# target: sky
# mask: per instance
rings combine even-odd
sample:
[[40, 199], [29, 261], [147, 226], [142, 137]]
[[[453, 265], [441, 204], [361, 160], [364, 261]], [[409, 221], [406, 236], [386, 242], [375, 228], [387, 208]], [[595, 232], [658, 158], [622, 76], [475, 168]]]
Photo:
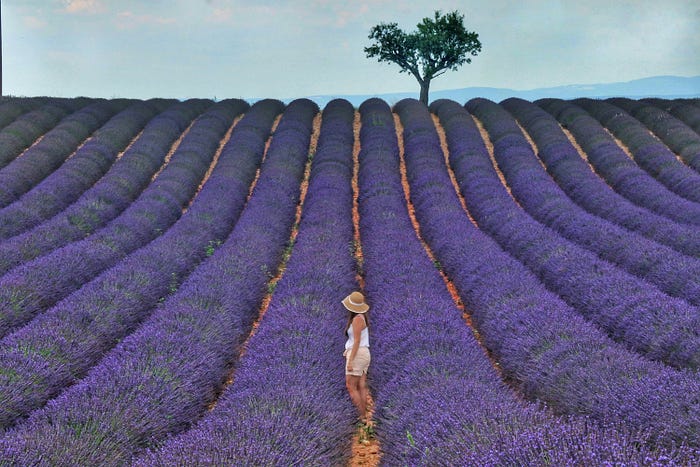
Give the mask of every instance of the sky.
[[522, 90], [572, 84], [608, 83], [662, 75], [700, 76], [700, 0], [434, 0], [370, 0], [364, 1], [302, 0], [1, 0], [3, 94], [21, 96], [71, 96], [148, 98], [155, 97], [192, 98], [291, 98], [324, 95], [380, 94], [419, 91], [418, 83], [410, 74], [400, 73], [397, 65], [366, 58], [363, 48], [370, 45], [369, 30], [378, 23], [396, 22], [406, 33], [416, 30], [416, 24], [436, 10], [461, 12], [467, 29], [478, 33], [483, 49], [472, 61], [433, 80], [430, 91], [474, 87], [492, 87]]

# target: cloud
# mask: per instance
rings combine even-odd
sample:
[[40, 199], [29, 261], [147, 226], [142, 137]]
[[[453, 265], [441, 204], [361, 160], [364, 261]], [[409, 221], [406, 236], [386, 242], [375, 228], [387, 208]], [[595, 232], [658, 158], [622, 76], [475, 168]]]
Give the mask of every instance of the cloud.
[[214, 23], [226, 23], [232, 20], [233, 14], [233, 10], [230, 8], [213, 8], [212, 12], [208, 15], [207, 20]]
[[171, 17], [158, 16], [147, 14], [136, 14], [128, 10], [117, 13], [116, 24], [119, 29], [132, 29], [138, 26], [147, 25], [167, 25], [177, 23], [176, 19]]
[[81, 13], [92, 14], [100, 13], [105, 11], [105, 7], [100, 0], [62, 0], [65, 6], [64, 11], [71, 14]]
[[26, 26], [31, 29], [42, 29], [48, 25], [47, 21], [41, 18], [34, 16], [23, 16], [23, 21]]

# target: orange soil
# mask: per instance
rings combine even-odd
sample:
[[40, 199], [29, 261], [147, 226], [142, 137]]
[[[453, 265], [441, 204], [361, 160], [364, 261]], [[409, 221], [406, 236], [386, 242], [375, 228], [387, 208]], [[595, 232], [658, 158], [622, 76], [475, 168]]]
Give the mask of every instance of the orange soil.
[[[356, 278], [361, 289], [364, 289], [364, 278], [362, 274], [362, 264], [363, 260], [359, 229], [359, 216], [358, 201], [359, 187], [358, 183], [360, 143], [359, 138], [361, 123], [359, 111], [355, 111], [353, 126], [354, 137], [353, 152], [353, 175], [352, 179], [353, 201], [352, 215], [354, 231], [354, 255], [359, 268]], [[347, 465], [351, 467], [374, 467], [380, 464], [381, 450], [378, 440], [373, 436], [369, 436], [360, 428], [355, 433], [352, 440], [351, 457]], [[372, 396], [368, 393], [368, 408], [369, 426], [373, 427], [374, 402]]]
[[166, 155], [163, 162], [161, 166], [151, 178], [153, 182], [169, 163], [173, 155], [178, 148], [184, 138], [189, 132], [192, 127], [197, 120], [198, 119], [194, 119], [186, 129], [182, 133], [174, 143], [172, 144], [170, 149]]
[[115, 161], [116, 161], [122, 158], [122, 157], [132, 146], [142, 135], [145, 129], [144, 127], [138, 134], [137, 134], [121, 152], [116, 155]]
[[[422, 237], [420, 231], [420, 225], [415, 215], [415, 210], [410, 198], [410, 187], [407, 177], [404, 153], [403, 136], [403, 127], [398, 116], [394, 114], [397, 137], [399, 144], [400, 166], [400, 170], [403, 188], [410, 218], [417, 236], [429, 257], [434, 264], [439, 264], [436, 259], [432, 250]], [[456, 287], [449, 277], [445, 273], [443, 269], [439, 267], [438, 271], [446, 286], [456, 306], [460, 311], [464, 320], [471, 330], [477, 341], [499, 375], [501, 374], [501, 369], [499, 363], [493, 359], [485, 345], [477, 329], [474, 327], [471, 314], [466, 308], [460, 297]], [[433, 116], [433, 121], [440, 138], [441, 146], [445, 160], [448, 161], [449, 151], [443, 129], [436, 116]], [[450, 168], [448, 162], [447, 166], [449, 174], [460, 201], [468, 216], [469, 215], [464, 200], [459, 191], [453, 171]], [[476, 222], [469, 216], [472, 222], [476, 225]]]
[[28, 151], [41, 142], [44, 137], [52, 130], [49, 130], [43, 134], [38, 137], [34, 142], [18, 154], [16, 158], [14, 159], [18, 159], [26, 154], [27, 150]]
[[472, 115], [472, 118], [479, 130], [486, 147], [493, 166], [500, 180], [507, 191], [519, 207], [521, 207], [516, 198], [512, 194], [511, 190], [503, 174], [500, 169], [496, 160], [494, 156], [494, 147], [487, 132], [479, 119]]
[[228, 142], [236, 125], [243, 116], [243, 113], [234, 119], [231, 125], [220, 142], [220, 143], [210, 164], [197, 189], [194, 196], [190, 200], [188, 206], [183, 208], [182, 212], [184, 213], [192, 204], [211, 175], [218, 162], [224, 147]]
[[249, 192], [246, 201], [247, 204], [253, 192], [259, 178], [260, 172], [261, 167], [265, 160], [272, 140], [272, 138], [282, 116], [280, 113], [273, 122], [272, 127], [271, 125], [270, 135], [266, 141], [261, 161], [256, 170], [256, 173], [250, 187], [249, 188]]
[[478, 224], [468, 210], [457, 181], [454, 172], [451, 167], [449, 159], [449, 149], [444, 129], [441, 125], [439, 119], [436, 114], [431, 114], [435, 128], [438, 134], [447, 170], [453, 187], [457, 195], [463, 210], [467, 215], [472, 224], [478, 227]]
[[623, 151], [631, 160], [634, 160], [634, 157], [632, 153], [629, 148], [610, 131], [607, 127], [603, 127], [603, 128], [608, 134]]
[[538, 147], [528, 132], [524, 129], [520, 123], [516, 121], [516, 123], [521, 131], [522, 134], [529, 144], [534, 154], [536, 159], [545, 171], [547, 170], [547, 167], [541, 159], [540, 160]]
[[[268, 291], [264, 297], [258, 310], [257, 317], [252, 325], [251, 330], [240, 348], [238, 359], [242, 358], [246, 354], [248, 343], [255, 334], [270, 304], [275, 286], [283, 276], [289, 256], [285, 255], [282, 260], [274, 277], [269, 280], [266, 288]], [[290, 235], [287, 245], [292, 245], [297, 235], [299, 222], [301, 215], [301, 210], [305, 197], [308, 186], [308, 181], [311, 164], [311, 157], [307, 157], [304, 174], [300, 189], [300, 197]], [[310, 143], [309, 156], [312, 154], [311, 147], [315, 148], [318, 137], [320, 126], [320, 113], [315, 117], [313, 130]], [[275, 130], [281, 118], [280, 114], [274, 122], [271, 131], [271, 135], [266, 142], [261, 164], [266, 159], [268, 150]], [[230, 372], [224, 384], [221, 388], [219, 394], [234, 382], [235, 367]], [[254, 180], [250, 188], [247, 202], [250, 198], [257, 183], [259, 177], [260, 169], [258, 169]], [[218, 397], [208, 406], [208, 410], [212, 410], [217, 404]]]
[[575, 138], [569, 130], [565, 128], [560, 125], [560, 127], [572, 145], [577, 151], [579, 155], [587, 164], [592, 172], [597, 174], [594, 168], [589, 161], [587, 155], [583, 149], [578, 143]]

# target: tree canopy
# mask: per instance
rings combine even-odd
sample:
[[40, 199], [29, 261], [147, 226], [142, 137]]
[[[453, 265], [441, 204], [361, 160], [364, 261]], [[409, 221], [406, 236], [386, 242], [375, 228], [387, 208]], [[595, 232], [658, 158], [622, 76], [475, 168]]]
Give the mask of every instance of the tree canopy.
[[426, 17], [417, 25], [417, 31], [407, 33], [400, 29], [397, 23], [381, 23], [371, 28], [369, 36], [375, 43], [364, 48], [367, 58], [377, 57], [379, 62], [393, 62], [400, 66], [400, 72], [411, 73], [417, 80], [421, 87], [420, 101], [428, 104], [428, 93], [431, 80], [450, 70], [456, 70], [465, 63], [471, 63], [471, 57], [477, 55], [481, 50], [481, 43], [476, 32], [467, 31], [462, 21], [464, 16], [455, 10], [444, 15], [439, 11], [435, 11], [433, 18]]

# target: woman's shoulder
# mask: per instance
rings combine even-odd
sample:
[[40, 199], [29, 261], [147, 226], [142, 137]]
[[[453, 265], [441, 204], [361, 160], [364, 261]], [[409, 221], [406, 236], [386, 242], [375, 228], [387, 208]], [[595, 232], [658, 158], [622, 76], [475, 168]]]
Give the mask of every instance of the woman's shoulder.
[[366, 327], [366, 320], [363, 315], [359, 314], [358, 314], [352, 319], [353, 324], [358, 323], [356, 324], [363, 326], [361, 327]]

